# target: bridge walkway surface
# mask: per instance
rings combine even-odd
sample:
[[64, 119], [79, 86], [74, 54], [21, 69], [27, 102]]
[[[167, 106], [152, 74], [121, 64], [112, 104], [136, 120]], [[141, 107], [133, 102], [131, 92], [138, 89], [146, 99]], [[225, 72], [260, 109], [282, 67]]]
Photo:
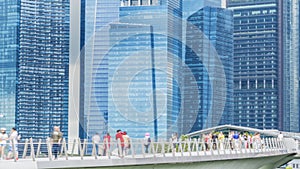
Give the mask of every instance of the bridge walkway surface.
[[[230, 169], [238, 167], [244, 169], [272, 169], [286, 163], [296, 157], [298, 150], [297, 142], [291, 138], [286, 138], [282, 140], [273, 137], [263, 139], [259, 142], [235, 141], [226, 139], [221, 142], [212, 142], [206, 143], [202, 140], [198, 139], [190, 139], [183, 141], [179, 141], [175, 143], [170, 141], [166, 142], [151, 142], [149, 149], [149, 153], [145, 153], [145, 147], [142, 141], [136, 141], [131, 143], [131, 148], [126, 153], [122, 153], [121, 142], [114, 142], [101, 144], [100, 147], [106, 146], [110, 147], [105, 156], [100, 156], [95, 153], [97, 145], [93, 143], [89, 143], [85, 140], [83, 141], [79, 140], [66, 143], [65, 139], [61, 145], [60, 157], [56, 160], [53, 159], [52, 145], [49, 141], [43, 142], [44, 141], [33, 142], [32, 139], [26, 140], [24, 144], [18, 144], [19, 150], [19, 157], [15, 152], [13, 160], [0, 160], [0, 166], [4, 168], [15, 169], [13, 168], [24, 169], [57, 168], [95, 168], [108, 169], [112, 168], [133, 169], [143, 168], [148, 169], [166, 169], [170, 168], [174, 169], [178, 168], [191, 169], [221, 169]], [[22, 154], [19, 149], [23, 150]]]

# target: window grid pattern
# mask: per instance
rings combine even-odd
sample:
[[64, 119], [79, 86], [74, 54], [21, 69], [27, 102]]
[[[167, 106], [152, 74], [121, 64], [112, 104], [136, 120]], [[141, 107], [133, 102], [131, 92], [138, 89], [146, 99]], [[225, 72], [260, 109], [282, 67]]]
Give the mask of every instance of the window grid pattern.
[[52, 1], [42, 0], [38, 1], [22, 0], [20, 4], [20, 18], [19, 41], [19, 56], [17, 62], [17, 81], [18, 79], [16, 102], [16, 125], [19, 133], [25, 138], [44, 139], [49, 136], [53, 129], [53, 126], [59, 126], [67, 139], [68, 127], [68, 111], [69, 59], [69, 0], [58, 0]]

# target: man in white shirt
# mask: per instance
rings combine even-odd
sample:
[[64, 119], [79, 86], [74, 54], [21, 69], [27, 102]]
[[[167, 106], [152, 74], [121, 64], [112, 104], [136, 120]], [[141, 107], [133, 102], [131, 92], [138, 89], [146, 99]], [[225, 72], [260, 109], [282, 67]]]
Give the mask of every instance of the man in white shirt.
[[99, 151], [100, 141], [100, 136], [97, 132], [92, 138], [93, 143], [94, 141], [95, 147], [95, 148], [97, 155], [99, 155]]

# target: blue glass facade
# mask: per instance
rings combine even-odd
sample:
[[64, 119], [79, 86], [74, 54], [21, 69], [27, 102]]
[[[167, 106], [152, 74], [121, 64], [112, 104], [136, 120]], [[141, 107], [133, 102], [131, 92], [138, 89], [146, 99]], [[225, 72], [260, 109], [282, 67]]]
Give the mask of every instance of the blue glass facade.
[[173, 131], [177, 131], [177, 121], [180, 110], [181, 101], [179, 87], [179, 64], [178, 59], [181, 59], [181, 1], [159, 1], [161, 3], [144, 6], [124, 6], [120, 8], [120, 20], [121, 26], [112, 27], [110, 36], [111, 40], [112, 48], [110, 52], [114, 56], [109, 56], [109, 97], [108, 126], [112, 132], [120, 128], [127, 131], [133, 137], [142, 138], [145, 132], [150, 132], [155, 139], [160, 138], [169, 138]]
[[[25, 138], [44, 139], [50, 135], [54, 125], [60, 126], [65, 138], [67, 138], [68, 124], [68, 85], [69, 74], [68, 69], [69, 59], [69, 1], [65, 0], [49, 2], [45, 0], [39, 1], [21, 0], [23, 1], [9, 1], [5, 4], [1, 3], [3, 13], [8, 16], [0, 22], [7, 22], [0, 25], [6, 25], [7, 28], [1, 29], [1, 35], [4, 35], [4, 45], [0, 47], [1, 53], [1, 57], [6, 58], [11, 64], [5, 64], [10, 69], [2, 75], [7, 77], [1, 79], [1, 83], [7, 84], [6, 92], [12, 97], [7, 97], [7, 93], [1, 93], [1, 97], [12, 100], [9, 102], [0, 102], [4, 107], [6, 123], [6, 127], [16, 126], [19, 133]], [[5, 46], [7, 42], [10, 46]], [[4, 63], [5, 59], [0, 60]], [[10, 51], [9, 55], [6, 51]]]
[[20, 19], [19, 21], [20, 13], [20, 1], [15, 1], [5, 0], [0, 3], [0, 87], [0, 112], [1, 116], [0, 121], [0, 126], [8, 129], [15, 126], [16, 97], [17, 65], [16, 63], [18, 55], [19, 45], [19, 27]]
[[108, 31], [109, 23], [118, 22], [119, 12], [120, 0], [109, 0], [111, 1], [103, 0], [89, 0], [85, 1], [81, 1], [81, 67], [80, 105], [80, 124], [79, 138], [90, 138], [97, 132], [104, 135], [107, 131], [108, 95], [108, 61], [106, 57], [104, 57], [109, 47]]
[[299, 2], [292, 0], [264, 0], [259, 2], [255, 1], [246, 1], [242, 0], [236, 1], [230, 0], [228, 4], [230, 9], [234, 9], [235, 31], [234, 67], [235, 117], [235, 124], [252, 127], [267, 129], [276, 129], [297, 132], [299, 131], [299, 80], [298, 82], [299, 73]]
[[18, 65], [17, 74], [18, 80], [16, 106], [16, 125], [19, 133], [25, 138], [46, 138], [52, 131], [54, 126], [59, 126], [67, 139], [68, 125], [68, 105], [69, 65], [69, 0], [63, 0], [50, 2], [46, 0], [38, 1], [22, 0], [20, 6], [19, 52], [17, 63]]
[[183, 18], [186, 19], [193, 14], [204, 7], [221, 7], [221, 0], [182, 0], [183, 2]]
[[[184, 122], [185, 124], [185, 129], [190, 129], [187, 132], [195, 131], [222, 124], [231, 124], [233, 121], [233, 46], [233, 13], [229, 10], [212, 7], [204, 7], [188, 17], [187, 21], [186, 36], [186, 41], [187, 47], [185, 55], [185, 63], [190, 69], [194, 77], [198, 87], [198, 94], [200, 97], [198, 101], [198, 107], [197, 111], [194, 107], [186, 108], [185, 110], [187, 115], [197, 112], [196, 119], [186, 118]], [[215, 83], [222, 78], [225, 84], [221, 87], [224, 88], [225, 93], [223, 96], [220, 89], [216, 90], [217, 87]], [[184, 106], [189, 107], [195, 100], [195, 98], [186, 96], [184, 100]], [[217, 105], [221, 107], [224, 106], [220, 113], [212, 107]], [[189, 76], [185, 76], [186, 80], [190, 78]], [[222, 72], [218, 70], [224, 70]], [[187, 89], [189, 86], [185, 86]]]
[[[84, 80], [81, 90], [84, 91], [82, 97], [81, 120], [80, 125], [82, 126], [81, 137], [86, 138], [91, 136], [96, 132], [104, 133], [108, 131], [113, 134], [118, 129], [126, 130], [131, 137], [136, 137], [143, 138], [145, 132], [150, 132], [152, 137], [161, 138], [165, 138], [173, 133], [170, 132], [175, 125], [177, 116], [180, 108], [180, 98], [178, 86], [176, 82], [179, 78], [178, 73], [177, 64], [172, 65], [173, 57], [181, 58], [181, 22], [175, 22], [176, 18], [181, 18], [181, 1], [143, 0], [117, 1], [98, 1], [99, 4], [95, 5], [91, 1], [84, 3], [85, 9], [85, 24], [84, 28], [85, 38], [84, 52], [85, 58], [81, 63], [84, 71], [81, 76]], [[135, 75], [130, 74], [138, 68], [142, 69]], [[94, 13], [90, 16], [86, 13]], [[126, 61], [133, 59], [130, 63]], [[145, 64], [145, 67], [138, 67]], [[168, 35], [177, 37], [169, 37]], [[127, 87], [125, 85], [130, 82]]]
[[291, 23], [291, 16], [296, 16], [299, 11], [293, 14], [288, 10], [292, 6], [298, 8], [297, 6], [291, 5], [291, 1], [274, 0], [252, 1], [239, 0], [241, 1], [228, 0], [228, 7], [234, 11], [234, 84], [235, 115], [234, 124], [264, 129], [277, 129], [291, 131], [295, 131], [299, 130], [299, 123], [292, 119], [299, 119], [299, 108], [298, 97], [291, 93], [298, 93], [298, 80], [297, 80], [299, 68], [297, 50], [294, 54], [291, 46], [296, 41], [291, 42], [291, 37], [298, 34], [296, 28], [291, 32], [290, 26], [294, 26], [298, 25], [298, 20]]
[[[118, 24], [111, 24], [110, 33], [110, 40], [112, 47], [107, 56], [109, 64], [109, 79], [108, 83], [109, 88], [108, 107], [108, 130], [113, 133], [118, 129], [126, 130], [129, 135], [134, 138], [138, 137], [142, 138], [145, 132], [149, 132], [154, 137], [154, 121], [153, 104], [157, 104], [156, 98], [153, 94], [154, 89], [153, 85], [155, 82], [156, 88], [161, 88], [165, 91], [164, 79], [160, 79], [161, 83], [157, 82], [157, 84], [153, 78], [152, 63], [153, 55], [151, 48], [153, 44], [151, 25], [145, 25], [125, 24], [120, 23]], [[165, 103], [163, 100], [161, 104]]]
[[299, 83], [298, 79], [299, 75], [299, 1], [295, 0], [287, 0], [282, 2], [282, 15], [283, 27], [282, 31], [283, 37], [283, 75], [284, 73], [283, 80], [283, 121], [282, 129], [286, 131], [296, 132], [300, 132], [299, 117], [300, 119], [299, 112]]

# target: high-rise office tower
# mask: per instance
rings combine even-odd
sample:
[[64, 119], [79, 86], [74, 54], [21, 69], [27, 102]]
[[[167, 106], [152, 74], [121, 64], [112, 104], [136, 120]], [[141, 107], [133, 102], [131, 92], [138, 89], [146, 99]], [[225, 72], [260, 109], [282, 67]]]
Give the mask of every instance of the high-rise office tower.
[[60, 126], [61, 131], [65, 133], [65, 138], [67, 138], [68, 124], [68, 84], [69, 74], [68, 69], [69, 59], [69, 1], [65, 0], [49, 2], [45, 0], [37, 1], [24, 0], [18, 1], [13, 1], [5, 0], [1, 5], [1, 15], [0, 26], [1, 28], [0, 41], [1, 74], [1, 96], [1, 116], [0, 123], [1, 127], [9, 128], [15, 126], [23, 138], [45, 139], [50, 133], [55, 125]]
[[13, 127], [15, 125], [16, 97], [17, 68], [18, 44], [19, 46], [18, 37], [18, 29], [20, 21], [18, 17], [19, 17], [19, 13], [18, 9], [19, 3], [18, 1], [12, 1], [6, 0], [0, 4], [1, 10], [0, 14], [2, 19], [0, 21], [0, 29], [1, 27], [0, 36], [0, 55], [1, 61], [0, 59], [1, 66], [0, 73], [1, 71], [0, 78], [0, 82], [1, 86], [0, 91], [0, 104], [1, 114], [0, 123], [2, 127], [9, 128]]
[[227, 3], [228, 8], [234, 10], [234, 105], [234, 123], [238, 125], [246, 126], [265, 129], [277, 129], [289, 131], [299, 131], [299, 98], [298, 100], [299, 87], [298, 83], [299, 71], [298, 57], [299, 53], [298, 40], [299, 22], [297, 18], [299, 13], [298, 2], [291, 0], [264, 0], [260, 1], [250, 0], [228, 0]]
[[[92, 135], [96, 132], [107, 132], [114, 133], [118, 129], [126, 130], [131, 137], [144, 137], [145, 132], [150, 132], [153, 138], [166, 138], [171, 135], [176, 122], [176, 118], [180, 108], [179, 90], [176, 81], [178, 78], [178, 65], [173, 57], [181, 58], [181, 2], [178, 0], [174, 1], [160, 0], [136, 0], [118, 1], [105, 1], [106, 5], [102, 4], [103, 8], [101, 12], [100, 5], [95, 10], [97, 15], [87, 15], [83, 18], [93, 17], [97, 23], [93, 24], [100, 29], [94, 31], [93, 42], [91, 46], [87, 46], [89, 40], [85, 39], [85, 59], [83, 76], [84, 76], [84, 96], [82, 101], [84, 110], [83, 112], [81, 108], [82, 117], [86, 116], [80, 125], [83, 125], [83, 131], [91, 131], [84, 135], [88, 137]], [[112, 17], [108, 22], [104, 21], [105, 17]], [[107, 8], [112, 7], [112, 3], [116, 4], [109, 11]], [[89, 119], [89, 114], [95, 115]], [[105, 22], [106, 26], [102, 24], [99, 22]], [[87, 61], [93, 58], [93, 62]], [[88, 9], [87, 2], [85, 8]]]
[[111, 23], [118, 22], [119, 12], [120, 0], [83, 0], [81, 3], [81, 43], [80, 80], [80, 94], [79, 135], [80, 138], [90, 138], [97, 132], [104, 135], [107, 131], [108, 96], [108, 68], [109, 64], [106, 56], [109, 46], [109, 24]]
[[286, 131], [297, 132], [300, 132], [299, 117], [300, 119], [299, 112], [299, 79], [299, 46], [299, 0], [288, 0], [282, 2], [283, 7], [282, 14], [283, 30], [282, 28], [283, 36], [283, 71], [282, 69], [283, 75], [283, 113], [281, 122], [284, 124], [278, 128]]
[[[197, 101], [195, 98], [191, 97], [191, 93], [186, 93], [184, 101], [185, 111], [186, 117], [182, 123], [182, 133], [200, 130], [205, 128], [212, 127], [222, 124], [231, 124], [233, 116], [233, 52], [233, 14], [230, 10], [213, 7], [204, 7], [188, 17], [187, 19], [186, 38], [186, 45], [185, 62], [191, 71], [196, 81], [198, 90], [196, 91], [200, 97]], [[189, 106], [196, 100], [198, 103], [198, 108]], [[187, 117], [196, 112], [198, 115], [194, 118], [189, 118]], [[191, 76], [185, 76], [186, 81]], [[191, 86], [184, 86], [184, 88], [188, 88]]]
[[[154, 139], [160, 138], [165, 139], [170, 137], [173, 131], [177, 131], [177, 119], [179, 115], [181, 106], [179, 76], [181, 53], [181, 1], [162, 1], [152, 1], [144, 6], [142, 3], [124, 5], [120, 9], [120, 22], [124, 26], [111, 28], [111, 43], [117, 45], [110, 50], [125, 54], [119, 55], [119, 59], [108, 59], [113, 66], [109, 72], [111, 73], [109, 80], [110, 87], [109, 100], [108, 125], [109, 129], [113, 131], [119, 128], [126, 130], [134, 137], [140, 138], [144, 136], [145, 132], [150, 132]], [[116, 88], [119, 92], [114, 91]]]
[[186, 30], [187, 24], [186, 26], [187, 18], [189, 17], [196, 12], [204, 7], [221, 7], [222, 3], [221, 4], [221, 0], [182, 0], [182, 16], [183, 20], [182, 29], [182, 41], [183, 46], [182, 48], [183, 60], [185, 59], [185, 55], [186, 33], [187, 35]]
[[222, 0], [182, 0], [183, 5], [182, 12], [183, 10], [183, 14], [182, 14], [184, 19], [187, 19], [188, 17], [204, 7], [221, 7], [222, 5]]

